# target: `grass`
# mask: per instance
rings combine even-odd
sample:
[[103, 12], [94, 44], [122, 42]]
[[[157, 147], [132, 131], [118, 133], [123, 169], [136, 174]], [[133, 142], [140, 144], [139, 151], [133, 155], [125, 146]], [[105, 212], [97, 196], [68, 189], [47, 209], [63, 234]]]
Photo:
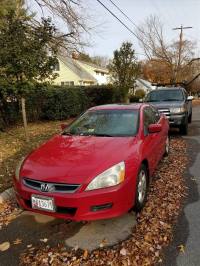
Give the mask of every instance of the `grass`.
[[[24, 128], [21, 126], [11, 128], [5, 132], [0, 132], [0, 168], [0, 192], [1, 192], [8, 188], [12, 186], [12, 177], [15, 170], [17, 164], [19, 160], [48, 139], [53, 135], [60, 132], [60, 127], [61, 121], [52, 121], [50, 122], [44, 122], [32, 123], [28, 124], [28, 132], [30, 137], [30, 141], [28, 142], [25, 141]], [[62, 121], [62, 123], [69, 123], [69, 119], [68, 121]]]

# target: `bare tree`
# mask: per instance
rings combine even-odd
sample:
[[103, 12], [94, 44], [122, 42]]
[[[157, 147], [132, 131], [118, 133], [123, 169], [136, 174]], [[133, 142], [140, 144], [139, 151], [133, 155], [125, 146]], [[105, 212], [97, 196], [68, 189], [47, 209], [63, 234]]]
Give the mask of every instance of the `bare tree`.
[[80, 47], [88, 45], [88, 42], [86, 37], [90, 32], [91, 28], [88, 26], [88, 22], [89, 18], [87, 17], [87, 13], [84, 7], [82, 0], [26, 0], [25, 4], [28, 9], [32, 12], [32, 2], [35, 2], [40, 11], [40, 16], [34, 16], [33, 21], [33, 25], [40, 23], [42, 17], [50, 16], [52, 19], [52, 21], [55, 25], [59, 20], [62, 25], [62, 28], [55, 38], [55, 43], [62, 49], [67, 49], [67, 52], [70, 53], [73, 51], [80, 50]]
[[179, 41], [170, 41], [172, 42], [167, 41], [164, 35], [164, 26], [160, 20], [157, 16], [151, 16], [137, 29], [137, 35], [141, 46], [144, 52], [148, 59], [151, 63], [155, 62], [164, 65], [168, 71], [170, 82], [182, 82], [185, 78], [185, 74], [191, 65], [191, 61], [194, 56], [195, 44], [188, 40], [182, 40], [182, 47], [180, 51], [180, 45]]
[[105, 56], [100, 56], [96, 55], [92, 57], [93, 62], [98, 65], [103, 67], [107, 67], [108, 66], [110, 62], [109, 58]]

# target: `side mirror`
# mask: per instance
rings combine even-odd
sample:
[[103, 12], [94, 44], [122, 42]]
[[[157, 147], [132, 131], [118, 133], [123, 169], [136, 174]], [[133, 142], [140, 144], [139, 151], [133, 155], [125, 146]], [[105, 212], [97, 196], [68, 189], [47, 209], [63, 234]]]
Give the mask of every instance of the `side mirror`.
[[60, 126], [62, 131], [67, 127], [67, 125], [62, 123]]
[[150, 124], [148, 128], [148, 132], [151, 133], [157, 133], [161, 131], [162, 129], [162, 128], [161, 124]]
[[192, 96], [188, 96], [187, 99], [189, 101], [191, 101], [195, 98]]

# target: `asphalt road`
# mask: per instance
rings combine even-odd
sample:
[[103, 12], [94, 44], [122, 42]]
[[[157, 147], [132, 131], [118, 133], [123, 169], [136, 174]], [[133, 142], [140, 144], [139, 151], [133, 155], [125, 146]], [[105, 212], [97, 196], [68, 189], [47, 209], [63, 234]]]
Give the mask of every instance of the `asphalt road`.
[[[174, 239], [171, 245], [167, 249], [165, 255], [165, 260], [162, 266], [200, 266], [200, 196], [199, 198], [200, 192], [200, 106], [193, 108], [193, 120], [190, 126], [188, 136], [184, 138], [186, 139], [188, 144], [189, 164], [185, 173], [185, 178], [188, 189], [188, 196], [184, 206], [184, 209], [180, 217], [176, 227], [174, 231]], [[185, 252], [180, 252], [178, 246], [183, 245]]]

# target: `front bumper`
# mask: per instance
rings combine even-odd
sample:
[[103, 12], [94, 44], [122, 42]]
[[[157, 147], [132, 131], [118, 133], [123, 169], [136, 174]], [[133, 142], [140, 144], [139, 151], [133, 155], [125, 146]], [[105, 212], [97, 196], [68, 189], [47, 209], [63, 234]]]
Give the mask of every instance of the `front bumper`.
[[168, 116], [170, 127], [176, 127], [181, 125], [185, 123], [186, 119], [186, 114], [170, 114], [169, 118]]
[[[85, 221], [111, 218], [119, 216], [127, 212], [133, 206], [135, 195], [135, 188], [134, 184], [133, 179], [127, 179], [121, 184], [117, 186], [110, 188], [101, 189], [90, 191], [75, 192], [71, 194], [59, 193], [52, 193], [50, 192], [46, 193], [34, 190], [29, 188], [25, 186], [14, 178], [14, 187], [16, 195], [17, 200], [20, 206], [24, 209], [34, 212], [48, 215], [63, 219], [79, 221]], [[56, 212], [52, 213], [47, 211], [32, 209], [31, 202], [31, 194], [35, 194], [43, 196], [53, 197], [56, 207]]]

